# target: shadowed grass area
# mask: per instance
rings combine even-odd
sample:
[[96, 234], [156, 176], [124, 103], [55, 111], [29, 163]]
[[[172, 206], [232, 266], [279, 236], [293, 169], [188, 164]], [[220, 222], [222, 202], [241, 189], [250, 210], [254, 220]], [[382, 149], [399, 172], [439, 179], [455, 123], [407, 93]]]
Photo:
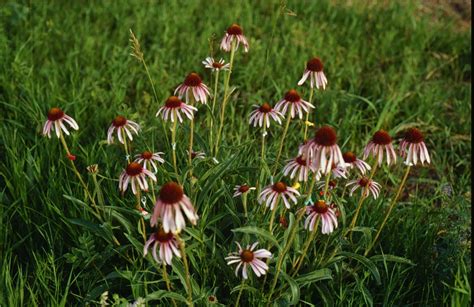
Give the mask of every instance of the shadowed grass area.
[[[240, 201], [232, 197], [233, 186], [244, 182], [254, 185], [258, 177], [261, 131], [248, 126], [248, 115], [254, 105], [268, 100], [273, 106], [300, 78], [307, 60], [315, 55], [323, 59], [329, 89], [315, 92], [315, 124], [330, 124], [338, 130], [340, 148], [360, 154], [371, 135], [381, 127], [397, 137], [404, 128], [415, 126], [424, 131], [433, 162], [429, 167], [414, 167], [404, 192], [370, 258], [357, 258], [382, 217], [403, 175], [404, 167], [386, 168], [376, 176], [383, 187], [381, 199], [365, 203], [358, 225], [364, 226], [355, 236], [361, 246], [342, 238], [342, 234], [318, 236], [308, 264], [294, 280], [281, 279], [279, 304], [304, 302], [334, 306], [363, 305], [438, 305], [456, 302], [462, 305], [470, 303], [471, 109], [471, 32], [446, 19], [434, 21], [420, 12], [421, 3], [392, 3], [361, 8], [328, 1], [287, 1], [286, 6], [277, 1], [127, 1], [79, 2], [8, 1], [0, 7], [0, 159], [0, 260], [0, 305], [10, 306], [97, 304], [104, 290], [130, 301], [144, 296], [153, 304], [167, 304], [185, 297], [182, 263], [177, 262], [169, 272], [174, 292], [165, 292], [160, 266], [142, 257], [143, 242], [139, 233], [139, 215], [134, 210], [135, 199], [131, 194], [119, 195], [118, 177], [126, 161], [119, 145], [106, 145], [106, 129], [118, 113], [140, 123], [143, 129], [132, 145], [134, 154], [147, 149], [164, 152], [167, 163], [158, 171], [158, 186], [174, 178], [169, 147], [160, 121], [154, 113], [189, 72], [198, 72], [210, 87], [212, 78], [200, 62], [208, 55], [229, 58], [217, 48], [227, 26], [236, 21], [242, 26], [251, 46], [248, 55], [238, 51], [230, 85], [237, 87], [229, 100], [218, 165], [209, 157], [194, 164], [195, 183], [193, 200], [200, 217], [198, 225], [185, 229], [196, 305], [206, 305], [208, 296], [214, 293], [221, 304], [233, 305], [240, 283], [223, 259], [234, 248], [233, 241], [261, 237], [230, 231], [243, 226], [261, 226], [261, 220], [243, 218]], [[67, 138], [77, 166], [92, 190], [95, 185], [85, 166], [99, 164], [98, 180], [104, 197], [104, 221], [97, 221], [57, 139], [40, 136], [48, 109], [57, 106], [76, 119], [81, 129]], [[142, 65], [130, 56], [129, 29], [138, 37], [160, 100], [156, 101]], [[206, 107], [201, 106], [196, 116], [195, 150], [209, 151]], [[302, 139], [303, 120], [291, 124], [281, 163], [295, 154]], [[186, 153], [189, 129], [185, 124], [178, 129], [178, 163], [181, 180], [187, 177]], [[260, 279], [246, 285], [241, 304], [257, 305], [265, 296]], [[283, 128], [273, 125], [267, 140], [267, 163], [272, 170]], [[347, 215], [354, 211], [359, 198], [346, 196], [340, 203]], [[249, 209], [257, 207], [256, 193], [249, 195]], [[307, 86], [298, 89], [305, 98], [309, 95]], [[302, 246], [303, 235], [295, 241], [296, 250]], [[283, 231], [276, 236], [280, 243], [285, 237]], [[190, 192], [190, 182], [184, 181], [185, 190]], [[394, 255], [401, 258], [387, 258], [380, 255]], [[121, 245], [114, 244], [114, 235]]]

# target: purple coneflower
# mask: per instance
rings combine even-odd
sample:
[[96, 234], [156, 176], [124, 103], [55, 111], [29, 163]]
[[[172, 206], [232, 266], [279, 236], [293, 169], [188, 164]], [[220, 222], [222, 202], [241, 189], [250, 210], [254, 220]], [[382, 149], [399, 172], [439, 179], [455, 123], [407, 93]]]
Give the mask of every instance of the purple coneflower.
[[147, 169], [147, 164], [149, 163], [153, 168], [156, 174], [157, 170], [157, 166], [155, 162], [164, 163], [164, 159], [160, 156], [164, 154], [163, 152], [159, 152], [153, 153], [149, 151], [144, 151], [144, 152], [135, 156], [135, 162], [142, 164], [144, 169]]
[[285, 205], [290, 210], [290, 203], [287, 197], [289, 197], [291, 201], [295, 204], [297, 203], [297, 198], [295, 197], [301, 195], [296, 189], [288, 186], [282, 182], [278, 182], [268, 186], [260, 193], [259, 198], [259, 203], [265, 202], [266, 207], [270, 207], [273, 211], [280, 197], [282, 198]]
[[124, 144], [124, 137], [128, 136], [128, 137], [132, 142], [133, 138], [131, 131], [138, 135], [138, 131], [140, 127], [136, 122], [129, 120], [128, 121], [125, 117], [118, 115], [112, 122], [108, 130], [107, 137], [107, 143], [112, 144], [114, 140], [113, 134], [116, 129], [117, 131], [117, 136], [120, 143]]
[[208, 87], [203, 83], [201, 77], [196, 73], [190, 73], [185, 79], [182, 84], [179, 85], [175, 90], [174, 94], [178, 94], [180, 98], [185, 97], [186, 102], [189, 102], [190, 94], [194, 97], [194, 100], [203, 104], [207, 104], [207, 98], [210, 94]]
[[295, 158], [290, 160], [289, 161], [285, 166], [283, 169], [283, 172], [285, 176], [289, 176], [291, 180], [292, 179], [296, 177], [298, 181], [302, 181], [306, 182], [308, 179], [310, 171], [313, 171], [311, 166], [311, 162], [306, 159], [301, 155], [300, 155]]
[[343, 154], [343, 158], [347, 168], [350, 169], [354, 167], [356, 167], [360, 172], [363, 175], [368, 171], [371, 169], [370, 165], [366, 163], [366, 162], [362, 160], [357, 158], [355, 154], [349, 151]]
[[323, 71], [324, 66], [320, 59], [316, 57], [311, 59], [307, 62], [306, 68], [302, 77], [297, 84], [300, 86], [306, 81], [309, 76], [310, 78], [310, 85], [312, 89], [315, 85], [317, 89], [321, 88], [325, 89], [327, 82], [326, 76]]
[[236, 243], [239, 249], [238, 253], [231, 253], [225, 259], [228, 265], [238, 263], [234, 273], [238, 276], [239, 269], [242, 267], [242, 277], [247, 280], [248, 276], [247, 270], [249, 265], [258, 277], [265, 274], [268, 269], [268, 265], [260, 258], [272, 258], [272, 253], [265, 249], [254, 250], [258, 244], [256, 241], [252, 246], [248, 245], [244, 250], [238, 242]]
[[127, 189], [130, 182], [132, 188], [133, 194], [137, 194], [137, 185], [141, 190], [148, 191], [148, 184], [146, 178], [147, 176], [153, 180], [153, 182], [157, 180], [154, 174], [150, 171], [142, 167], [139, 163], [135, 162], [131, 162], [122, 172], [119, 178], [119, 189], [124, 193]]
[[245, 184], [241, 185], [236, 185], [234, 188], [234, 192], [233, 197], [237, 197], [242, 195], [246, 193], [251, 190], [255, 190], [256, 189], [255, 187], [251, 187]]
[[64, 123], [65, 122], [72, 128], [75, 130], [79, 129], [78, 125], [75, 120], [71, 117], [67, 115], [59, 108], [53, 107], [48, 111], [47, 118], [48, 118], [43, 127], [43, 135], [49, 138], [51, 137], [51, 131], [54, 130], [58, 138], [60, 137], [61, 129], [67, 135], [69, 135], [69, 132]]
[[275, 109], [280, 112], [285, 116], [289, 107], [290, 113], [291, 118], [294, 118], [297, 113], [300, 119], [304, 118], [303, 117], [303, 112], [309, 112], [309, 108], [315, 108], [312, 104], [302, 99], [296, 90], [292, 89], [287, 92], [282, 100], [281, 100], [276, 104]]
[[232, 42], [235, 40], [236, 42], [236, 51], [238, 48], [240, 43], [242, 43], [244, 47], [244, 51], [248, 53], [249, 45], [247, 39], [243, 34], [243, 30], [242, 29], [239, 25], [234, 23], [227, 29], [225, 35], [222, 40], [220, 46], [221, 49], [227, 52], [231, 51]]
[[344, 163], [341, 151], [337, 143], [337, 136], [336, 131], [331, 127], [327, 126], [323, 126], [317, 130], [313, 139], [309, 140], [301, 149], [301, 151], [305, 157], [311, 159], [314, 170], [320, 170], [323, 174], [327, 174], [331, 170], [333, 165], [339, 166]]
[[425, 161], [430, 164], [431, 160], [425, 143], [423, 134], [418, 129], [414, 128], [409, 128], [405, 133], [404, 139], [400, 143], [400, 155], [406, 158], [405, 164], [410, 165], [416, 165], [420, 161], [423, 165]]
[[230, 65], [229, 63], [225, 64], [225, 62], [222, 58], [218, 61], [215, 60], [211, 57], [207, 57], [203, 62], [202, 60], [202, 64], [205, 65], [205, 68], [208, 68], [212, 70], [212, 72], [214, 72], [222, 70], [228, 70], [230, 69]]
[[164, 106], [161, 107], [156, 114], [157, 117], [161, 114], [162, 117], [166, 122], [169, 118], [173, 123], [177, 118], [181, 124], [183, 121], [181, 113], [185, 115], [188, 119], [193, 120], [193, 112], [197, 111], [197, 108], [186, 104], [181, 99], [176, 96], [170, 96], [166, 101]]
[[387, 165], [396, 164], [396, 155], [395, 151], [393, 147], [392, 140], [391, 136], [384, 130], [378, 130], [373, 136], [371, 140], [365, 148], [364, 151], [364, 160], [371, 154], [377, 159], [379, 165], [381, 165], [383, 161], [385, 151], [386, 155]]
[[[161, 227], [159, 230], [152, 234], [146, 242], [144, 246], [144, 258], [148, 253], [149, 248], [153, 243], [152, 251], [152, 255], [156, 262], [161, 263], [163, 262], [170, 266], [172, 263], [173, 254], [180, 258], [181, 256], [178, 248], [178, 244], [176, 239], [172, 232], [165, 232]], [[157, 253], [157, 247], [159, 251]]]
[[258, 125], [259, 127], [263, 127], [264, 123], [266, 123], [266, 128], [270, 128], [270, 118], [271, 118], [279, 124], [281, 124], [281, 119], [283, 118], [283, 114], [282, 114], [278, 111], [274, 109], [267, 103], [264, 103], [260, 106], [256, 105], [252, 105], [257, 108], [250, 113], [249, 123], [255, 127]]
[[335, 210], [330, 206], [328, 206], [324, 200], [319, 200], [312, 205], [306, 207], [306, 213], [308, 216], [305, 221], [304, 227], [310, 231], [314, 231], [313, 230], [316, 224], [317, 218], [320, 217], [322, 225], [321, 230], [321, 234], [326, 234], [333, 233], [334, 229], [338, 227], [338, 224]]
[[[191, 151], [191, 159], [204, 159], [206, 156], [205, 152], [201, 151]], [[186, 151], [187, 155], [189, 155], [189, 151], [187, 149]]]
[[180, 232], [186, 225], [182, 211], [193, 225], [197, 224], [198, 217], [192, 204], [190, 199], [185, 195], [182, 187], [178, 184], [174, 182], [168, 182], [161, 187], [159, 195], [155, 205], [153, 214], [150, 223], [152, 227], [158, 224], [158, 218], [161, 218], [162, 224], [165, 232]]
[[364, 198], [368, 196], [370, 192], [371, 193], [374, 199], [378, 198], [380, 192], [381, 186], [380, 184], [366, 177], [361, 177], [361, 178], [354, 180], [349, 181], [346, 185], [348, 187], [352, 187], [350, 191], [350, 196], [359, 188], [361, 188], [361, 193]]

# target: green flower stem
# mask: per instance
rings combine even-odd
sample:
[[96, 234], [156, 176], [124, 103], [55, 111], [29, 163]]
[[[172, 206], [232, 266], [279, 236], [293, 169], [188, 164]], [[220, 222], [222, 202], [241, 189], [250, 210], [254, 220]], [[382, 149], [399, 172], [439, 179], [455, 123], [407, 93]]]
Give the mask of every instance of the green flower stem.
[[190, 279], [189, 267], [187, 259], [185, 247], [184, 242], [179, 236], [180, 235], [176, 235], [176, 238], [178, 242], [182, 258], [186, 276], [185, 280], [186, 284], [186, 289], [188, 297], [188, 303], [187, 301], [188, 306], [194, 306], [192, 298], [192, 289]]
[[[176, 153], [176, 141], [177, 123], [177, 116], [175, 116], [175, 119], [173, 123], [172, 130], [172, 155], [173, 167], [176, 174], [178, 174], [177, 164]], [[173, 112], [178, 112], [175, 110], [173, 110]]]
[[234, 306], [237, 307], [239, 306], [240, 299], [243, 291], [243, 287], [245, 283], [246, 280], [244, 279], [242, 279], [241, 286], [239, 290], [239, 292]]
[[[147, 65], [143, 56], [140, 59], [144, 67], [153, 92], [154, 96], [156, 102], [159, 103], [159, 101], [157, 93], [155, 88], [154, 83], [152, 79]], [[166, 131], [164, 121], [161, 121], [162, 131], [163, 129], [163, 135], [165, 135], [166, 140], [165, 144], [169, 144], [169, 141], [168, 136], [166, 133]]]
[[[189, 144], [188, 161], [190, 168], [190, 177], [192, 177], [192, 157], [193, 147], [194, 129], [194, 116], [191, 120], [190, 127], [190, 135]], [[190, 95], [190, 99], [189, 104], [191, 106], [193, 106], [194, 99], [192, 95]]]
[[128, 146], [127, 141], [127, 137], [125, 132], [123, 128], [121, 132], [124, 143], [123, 142], [124, 147], [124, 150], [126, 154], [127, 162], [129, 163], [131, 162]]
[[289, 109], [287, 115], [287, 119], [282, 136], [279, 148], [275, 162], [273, 172], [272, 172], [274, 175], [278, 167], [278, 163], [281, 156], [281, 155], [285, 142], [286, 135], [288, 131], [289, 126], [291, 119], [291, 115], [293, 108], [292, 104]]
[[220, 123], [216, 140], [215, 153], [215, 155], [217, 155], [219, 148], [219, 144], [221, 136], [224, 123], [225, 108], [229, 97], [228, 96], [230, 78], [232, 73], [234, 57], [236, 48], [236, 46], [235, 39], [232, 43], [231, 48], [231, 52], [229, 64], [229, 69], [227, 74], [226, 77], [224, 85], [224, 94], [223, 101], [221, 107], [220, 119]]
[[320, 218], [318, 215], [317, 219], [316, 224], [308, 239], [307, 239], [303, 248], [301, 256], [297, 258], [296, 262], [293, 266], [293, 270], [292, 277], [296, 275], [305, 259], [308, 249], [312, 241], [315, 239], [317, 232], [320, 220]]
[[[83, 188], [85, 193], [91, 202], [93, 207], [95, 211], [94, 215], [100, 220], [102, 220], [100, 213], [98, 209], [95, 201], [82, 177], [78, 171], [75, 165], [73, 160], [69, 159], [70, 163], [75, 174], [79, 180]], [[62, 132], [61, 130], [60, 132], [60, 139], [63, 146], [68, 156], [72, 155], [71, 154]]]
[[[275, 272], [276, 272], [270, 290], [267, 302], [268, 307], [271, 303], [271, 299], [276, 286], [283, 262], [285, 257], [292, 245], [296, 233], [296, 229], [299, 223], [303, 217], [305, 212], [304, 208], [303, 206], [298, 214], [296, 219], [290, 230], [290, 233], [287, 241], [278, 259]], [[305, 201], [306, 203], [310, 199], [316, 180], [316, 174], [313, 174], [313, 178], [311, 183], [309, 189], [307, 197]]]
[[[320, 219], [318, 216], [317, 221], [315, 227], [311, 233], [309, 238], [308, 239], [305, 243], [302, 254], [297, 260], [295, 264], [296, 268], [293, 266], [294, 271], [292, 276], [293, 276], [297, 273], [301, 266], [306, 256], [307, 251], [310, 245], [316, 236], [317, 231]], [[330, 178], [331, 176], [331, 169], [326, 176], [324, 195], [325, 200], [327, 200], [327, 196], [326, 196], [328, 191]]]
[[244, 215], [246, 219], [248, 217], [247, 204], [247, 193], [243, 193], [242, 196], [242, 202], [244, 211]]
[[404, 187], [410, 171], [411, 167], [412, 166], [408, 166], [405, 173], [401, 183], [400, 184], [395, 197], [392, 200], [387, 211], [384, 219], [381, 225], [378, 230], [376, 235], [373, 240], [364, 254], [366, 257], [375, 244], [381, 233], [381, 232], [385, 225], [389, 217], [391, 212], [398, 200]]
[[[163, 278], [166, 284], [166, 286], [168, 291], [171, 292], [171, 283], [168, 276], [166, 266], [166, 265], [163, 261], [162, 270], [163, 274]], [[174, 307], [177, 307], [177, 305], [174, 299], [173, 298], [171, 299]]]
[[[355, 227], [357, 220], [359, 214], [363, 203], [366, 198], [367, 198], [366, 195], [368, 191], [368, 186], [367, 184], [364, 188], [362, 195], [361, 193], [361, 197], [359, 200], [356, 211], [349, 227], [345, 234], [346, 234], [353, 231], [351, 230]], [[378, 162], [379, 161], [375, 160], [372, 170], [368, 179], [370, 183], [370, 181], [373, 177], [378, 167]], [[352, 233], [351, 233], [351, 237], [352, 237]]]
[[[279, 202], [279, 199], [277, 199], [276, 205], [274, 209], [272, 211], [270, 220], [269, 229], [270, 233], [273, 234], [273, 226], [275, 217]], [[276, 196], [279, 198], [280, 198], [280, 196]]]
[[[302, 140], [306, 140], [307, 139], [308, 125], [310, 110], [311, 110], [310, 108], [306, 114], [306, 119], [304, 125], [304, 139]], [[314, 88], [312, 87], [310, 87], [310, 92], [309, 101], [308, 101], [311, 105], [312, 101], [314, 92]]]
[[213, 97], [212, 105], [211, 109], [210, 128], [210, 147], [211, 155], [213, 154], [214, 148], [213, 138], [214, 134], [213, 123], [214, 125], [214, 118], [215, 106], [217, 98], [218, 87], [219, 73], [221, 71], [217, 70], [215, 76], [214, 92]]

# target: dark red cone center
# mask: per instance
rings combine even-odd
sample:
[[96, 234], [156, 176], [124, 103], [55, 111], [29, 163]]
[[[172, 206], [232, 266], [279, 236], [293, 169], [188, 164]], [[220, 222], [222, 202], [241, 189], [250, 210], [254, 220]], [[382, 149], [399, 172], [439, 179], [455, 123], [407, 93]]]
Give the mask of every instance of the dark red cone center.
[[343, 154], [343, 158], [346, 163], [354, 163], [357, 159], [356, 155], [352, 152], [348, 151], [350, 152], [347, 152]]
[[369, 182], [368, 178], [364, 177], [363, 177], [360, 179], [359, 180], [358, 184], [362, 187], [366, 187]]
[[173, 237], [173, 233], [171, 232], [166, 233], [163, 229], [159, 229], [155, 234], [155, 239], [160, 242], [163, 243], [170, 241]]
[[318, 213], [321, 214], [323, 214], [327, 212], [328, 211], [328, 207], [324, 200], [318, 200], [313, 206], [313, 210]]
[[168, 182], [161, 187], [159, 197], [161, 201], [167, 204], [173, 204], [178, 202], [183, 198], [184, 194], [182, 187], [178, 184], [174, 182]]
[[139, 163], [133, 162], [132, 162], [127, 166], [126, 171], [127, 175], [132, 176], [136, 176], [142, 173], [143, 168], [142, 167]]
[[302, 166], [306, 166], [307, 164], [306, 158], [305, 160], [302, 155], [301, 155], [297, 157], [296, 160], [297, 163]]
[[64, 114], [64, 112], [59, 108], [54, 107], [49, 110], [47, 115], [48, 119], [48, 120], [53, 121], [59, 120], [59, 119], [63, 118]]
[[242, 261], [247, 263], [251, 262], [254, 258], [254, 253], [252, 251], [248, 250], [243, 250], [240, 255]]
[[307, 62], [307, 66], [306, 66], [308, 70], [315, 72], [319, 72], [323, 71], [324, 66], [323, 65], [323, 64], [319, 58], [313, 58]]
[[128, 120], [124, 117], [119, 115], [113, 120], [112, 124], [116, 127], [121, 127], [125, 125], [126, 125], [127, 121]]
[[198, 74], [196, 73], [191, 73], [185, 78], [184, 83], [187, 86], [195, 87], [200, 85], [202, 81], [202, 80]]
[[248, 185], [243, 185], [239, 187], [239, 192], [243, 193], [247, 192], [250, 188]]
[[222, 64], [218, 62], [213, 62], [212, 65], [214, 68], [219, 69], [223, 67], [223, 64]]
[[182, 103], [182, 101], [176, 96], [171, 96], [166, 100], [165, 105], [165, 107], [170, 108], [177, 108], [181, 107]]
[[234, 23], [227, 29], [227, 33], [230, 35], [241, 35], [243, 34], [243, 30], [242, 29], [239, 25]]
[[379, 130], [373, 135], [372, 140], [375, 144], [380, 145], [387, 145], [391, 143], [392, 141], [392, 139], [390, 135], [384, 130]]
[[287, 185], [285, 183], [281, 182], [278, 182], [273, 185], [273, 190], [279, 193], [282, 193], [286, 191], [287, 189]]
[[424, 141], [424, 137], [420, 130], [419, 130], [415, 128], [411, 128], [407, 130], [405, 134], [405, 140], [410, 143], [420, 143]]
[[263, 113], [267, 113], [271, 111], [272, 109], [272, 108], [268, 103], [264, 103], [259, 107], [259, 111]]
[[315, 135], [314, 140], [317, 144], [325, 146], [332, 146], [336, 144], [337, 140], [337, 135], [335, 130], [331, 127], [327, 126], [324, 126], [317, 130]]
[[297, 102], [301, 100], [301, 98], [297, 91], [293, 89], [290, 89], [285, 95], [285, 100], [293, 103]]
[[141, 155], [142, 158], [148, 160], [150, 160], [152, 158], [153, 154], [152, 152], [148, 151], [144, 151]]

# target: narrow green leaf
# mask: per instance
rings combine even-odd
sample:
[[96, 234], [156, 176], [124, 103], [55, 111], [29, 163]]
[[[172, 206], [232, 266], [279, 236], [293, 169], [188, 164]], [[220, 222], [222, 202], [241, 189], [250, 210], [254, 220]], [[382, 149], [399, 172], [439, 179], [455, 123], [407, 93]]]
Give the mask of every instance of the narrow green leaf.
[[380, 285], [381, 281], [380, 274], [375, 264], [369, 259], [363, 256], [354, 253], [346, 252], [342, 252], [339, 254], [348, 257], [346, 258], [351, 258], [358, 261], [359, 262], [365, 266], [372, 274], [375, 279], [377, 284]]

